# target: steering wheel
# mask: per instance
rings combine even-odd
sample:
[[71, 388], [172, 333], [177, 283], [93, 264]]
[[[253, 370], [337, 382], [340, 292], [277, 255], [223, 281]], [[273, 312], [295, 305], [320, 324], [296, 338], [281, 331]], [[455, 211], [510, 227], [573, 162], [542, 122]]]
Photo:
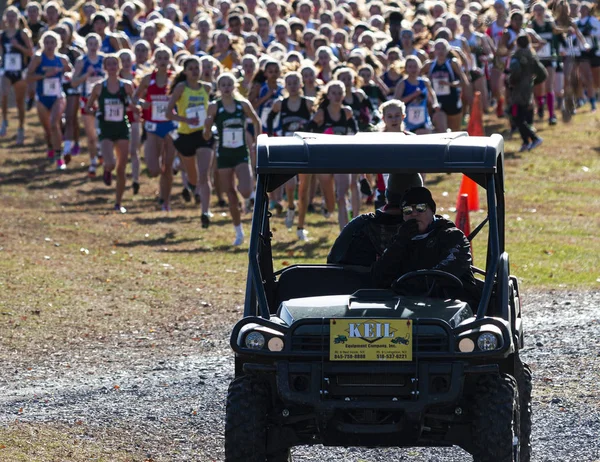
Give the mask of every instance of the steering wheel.
[[406, 273], [393, 282], [391, 287], [396, 293], [403, 294], [408, 294], [411, 287], [407, 285], [407, 281], [419, 278], [425, 278], [427, 288], [427, 292], [423, 295], [427, 297], [431, 295], [435, 288], [437, 280], [443, 280], [448, 283], [450, 287], [460, 289], [464, 288], [462, 281], [453, 274], [439, 270], [428, 270], [422, 269]]

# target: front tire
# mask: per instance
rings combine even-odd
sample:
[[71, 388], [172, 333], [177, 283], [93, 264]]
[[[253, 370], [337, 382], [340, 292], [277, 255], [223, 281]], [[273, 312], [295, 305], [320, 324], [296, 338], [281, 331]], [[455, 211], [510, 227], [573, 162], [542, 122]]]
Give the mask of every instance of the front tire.
[[520, 462], [530, 462], [532, 451], [531, 441], [532, 425], [532, 370], [528, 364], [522, 362], [522, 369], [515, 371], [516, 379], [518, 384], [520, 401], [520, 427], [521, 437]]
[[289, 450], [284, 450], [271, 454], [267, 454], [267, 441], [268, 415], [271, 404], [269, 388], [267, 384], [249, 376], [242, 376], [233, 380], [229, 386], [226, 405], [225, 440], [225, 462], [291, 462], [291, 455]]
[[474, 398], [472, 430], [472, 443], [471, 450], [475, 462], [516, 462], [520, 461], [521, 425], [519, 390], [516, 379], [507, 374], [484, 375], [478, 381]]

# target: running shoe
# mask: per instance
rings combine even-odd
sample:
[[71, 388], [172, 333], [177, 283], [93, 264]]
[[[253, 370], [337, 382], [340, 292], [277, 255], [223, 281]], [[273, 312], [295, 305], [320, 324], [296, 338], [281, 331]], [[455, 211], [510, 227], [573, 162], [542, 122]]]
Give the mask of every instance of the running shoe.
[[297, 231], [297, 236], [300, 241], [305, 241], [305, 242], [309, 241], [308, 234], [308, 232], [302, 228], [298, 228]]
[[227, 203], [224, 199], [219, 199], [218, 202], [218, 207], [227, 207], [228, 204]]
[[139, 193], [140, 185], [139, 183], [134, 181], [132, 184], [133, 194], [136, 195]]
[[244, 235], [242, 234], [238, 234], [235, 239], [233, 243], [233, 246], [240, 246], [244, 241]]
[[164, 202], [161, 206], [161, 211], [166, 212], [170, 212], [171, 210], [171, 208], [169, 204], [165, 203]]
[[295, 214], [295, 209], [288, 209], [286, 215], [285, 221], [285, 225], [287, 229], [291, 229], [293, 225]]
[[531, 150], [530, 149], [530, 144], [528, 143], [524, 143], [521, 145], [521, 149], [520, 147], [519, 152], [523, 152]]
[[115, 204], [114, 208], [114, 212], [115, 211], [119, 213], [123, 214], [127, 213], [127, 209], [119, 204]]
[[3, 120], [1, 125], [0, 126], [0, 137], [2, 137], [6, 136], [7, 132], [8, 125], [8, 121], [4, 120]]
[[329, 213], [328, 209], [324, 208], [322, 210], [323, 217], [327, 219], [330, 217], [330, 211]]
[[311, 202], [307, 207], [307, 213], [316, 213], [316, 211], [315, 207]]
[[540, 136], [533, 141], [532, 142], [529, 147], [529, 150], [531, 150], [539, 146], [543, 143], [543, 140]]
[[537, 115], [540, 120], [543, 120], [544, 118], [544, 108], [543, 106], [539, 106], [537, 110]]
[[16, 140], [16, 145], [18, 146], [22, 146], [24, 145], [25, 137], [24, 130], [23, 128], [19, 128], [17, 131]]
[[67, 169], [65, 162], [62, 158], [58, 158], [57, 161], [57, 169], [63, 171]]
[[47, 152], [47, 159], [52, 162], [53, 161], [54, 161], [55, 154], [54, 150], [50, 149], [48, 149]]
[[106, 170], [104, 170], [103, 177], [104, 184], [108, 186], [111, 186], [112, 182], [112, 174], [110, 171]]
[[99, 151], [96, 157], [97, 159], [97, 164], [98, 166], [103, 165], [103, 158], [101, 153]]
[[64, 160], [65, 164], [67, 164], [68, 165], [71, 161], [71, 154], [69, 153], [65, 153], [64, 156]]
[[209, 227], [210, 223], [210, 219], [208, 214], [205, 213], [201, 215], [201, 227], [205, 229]]
[[270, 208], [275, 210], [277, 214], [277, 215], [281, 215], [283, 212], [283, 207], [279, 202], [275, 201], [271, 201], [271, 206]]
[[185, 202], [190, 202], [191, 200], [191, 196], [190, 192], [188, 188], [184, 187], [181, 194]]
[[198, 194], [194, 194], [194, 201], [196, 205], [200, 204], [201, 202], [201, 196]]
[[72, 148], [71, 151], [71, 155], [73, 156], [77, 156], [80, 152], [80, 148], [78, 143], [75, 143]]
[[94, 165], [90, 165], [88, 171], [88, 178], [95, 178], [96, 176], [96, 168]]
[[551, 125], [552, 126], [557, 124], [557, 118], [554, 116], [549, 119], [549, 125]]

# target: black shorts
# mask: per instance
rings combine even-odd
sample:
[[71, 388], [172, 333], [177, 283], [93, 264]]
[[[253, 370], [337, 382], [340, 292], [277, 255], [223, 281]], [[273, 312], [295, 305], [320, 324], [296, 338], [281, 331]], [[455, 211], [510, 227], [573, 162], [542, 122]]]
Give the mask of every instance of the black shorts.
[[63, 83], [63, 92], [68, 96], [81, 96], [81, 92], [79, 87], [75, 88], [71, 86], [70, 82], [65, 82], [67, 83]]
[[550, 68], [548, 67], [556, 68], [557, 66], [556, 61], [551, 59], [541, 59], [540, 62], [545, 68]]
[[203, 130], [199, 130], [188, 134], [180, 134], [179, 132], [177, 137], [174, 141], [174, 145], [177, 151], [184, 157], [193, 157], [196, 153], [197, 149], [206, 148], [212, 149], [214, 142], [213, 136], [208, 141], [203, 138]]
[[12, 86], [13, 85], [18, 82], [18, 81], [23, 80], [22, 71], [4, 71], [4, 76], [9, 79], [9, 80]]
[[470, 81], [473, 82], [477, 81], [477, 80], [485, 75], [481, 70], [477, 69], [478, 70], [471, 70], [469, 71]]

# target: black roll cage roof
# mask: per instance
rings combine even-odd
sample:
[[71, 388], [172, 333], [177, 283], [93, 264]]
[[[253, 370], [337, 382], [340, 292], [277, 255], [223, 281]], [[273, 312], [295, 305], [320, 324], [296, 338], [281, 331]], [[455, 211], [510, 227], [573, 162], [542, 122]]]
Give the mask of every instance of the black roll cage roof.
[[504, 150], [504, 141], [501, 135], [495, 134], [488, 137], [469, 137], [466, 131], [431, 135], [407, 136], [401, 133], [360, 133], [353, 136], [327, 135], [296, 132], [293, 137], [269, 137], [260, 134], [257, 143], [257, 182], [249, 252], [249, 263], [244, 316], [260, 316], [268, 319], [277, 307], [270, 307], [268, 293], [274, 290], [275, 278], [272, 259], [269, 202], [267, 193], [276, 189], [297, 174], [342, 173], [463, 173], [486, 190], [489, 227], [485, 279], [480, 303], [477, 310], [477, 319], [485, 316], [501, 261], [500, 257], [505, 251]]

